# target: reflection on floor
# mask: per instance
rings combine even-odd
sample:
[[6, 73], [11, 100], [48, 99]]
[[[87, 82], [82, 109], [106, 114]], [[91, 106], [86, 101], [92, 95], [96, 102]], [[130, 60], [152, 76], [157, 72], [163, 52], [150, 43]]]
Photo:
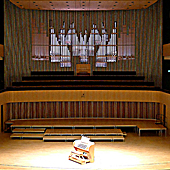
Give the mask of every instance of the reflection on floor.
[[95, 159], [94, 163], [89, 163], [85, 165], [81, 165], [71, 161], [67, 159], [72, 149], [72, 142], [44, 142], [41, 140], [26, 140], [10, 139], [10, 133], [0, 133], [0, 169], [15, 169], [23, 170], [28, 169], [35, 170], [58, 169], [65, 169], [69, 170], [78, 169], [94, 169], [98, 170], [105, 169], [134, 170], [155, 169], [170, 169], [170, 136], [165, 137], [153, 136], [144, 136], [140, 137], [134, 133], [128, 133], [125, 142], [95, 142]]

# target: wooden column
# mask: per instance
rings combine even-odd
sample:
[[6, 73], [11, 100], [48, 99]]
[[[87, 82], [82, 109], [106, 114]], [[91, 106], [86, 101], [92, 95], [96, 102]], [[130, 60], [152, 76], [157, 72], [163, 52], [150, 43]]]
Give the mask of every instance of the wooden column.
[[1, 110], [1, 104], [0, 106], [0, 134], [2, 132], [1, 123], [1, 113], [2, 115]]
[[170, 129], [169, 131], [170, 127], [170, 102], [167, 106], [166, 104], [166, 110], [167, 116], [166, 114], [167, 118], [167, 125], [168, 133], [166, 134], [170, 135]]
[[7, 120], [7, 104], [4, 104], [3, 107], [3, 123], [2, 121], [3, 125], [3, 132], [5, 129], [5, 123]]
[[168, 44], [164, 44], [163, 47], [163, 55], [164, 57], [168, 57], [170, 60], [170, 43]]
[[0, 44], [0, 57], [4, 57], [4, 45]]

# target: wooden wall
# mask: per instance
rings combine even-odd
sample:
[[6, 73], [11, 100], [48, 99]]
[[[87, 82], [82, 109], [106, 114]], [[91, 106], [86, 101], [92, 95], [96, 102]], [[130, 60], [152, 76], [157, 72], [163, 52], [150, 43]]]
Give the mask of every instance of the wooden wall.
[[[163, 106], [166, 105], [166, 114], [167, 128], [170, 129], [170, 94], [159, 91], [138, 91], [134, 90], [130, 91], [129, 90], [109, 91], [101, 91], [103, 90], [95, 91], [83, 91], [79, 90], [75, 91], [52, 91], [8, 91], [0, 93], [0, 106], [3, 105], [3, 130], [5, 127], [5, 121], [12, 118], [16, 119], [23, 118], [44, 118], [53, 117], [51, 118], [60, 117], [103, 117], [126, 118], [138, 118], [155, 119], [156, 114], [163, 114]], [[81, 97], [83, 93], [85, 97]]]
[[[103, 68], [98, 70], [103, 70], [136, 71], [138, 75], [144, 75], [147, 81], [155, 81], [155, 86], [160, 87], [162, 86], [162, 0], [159, 0], [158, 2], [146, 9], [138, 10], [110, 11], [102, 11], [94, 12], [96, 11], [84, 12], [73, 12], [51, 11], [31, 10], [19, 9], [14, 5], [9, 2], [9, 0], [5, 0], [4, 23], [5, 36], [4, 41], [5, 53], [5, 87], [10, 86], [13, 81], [21, 81], [22, 76], [30, 75], [31, 71], [40, 71], [69, 70], [73, 70], [73, 67], [69, 68], [60, 68], [59, 64], [53, 63], [48, 62], [50, 61], [32, 61], [31, 58], [32, 54], [31, 53], [32, 28], [31, 25], [34, 18], [37, 28], [42, 24], [40, 23], [45, 23], [44, 30], [45, 28], [48, 35], [48, 28], [49, 20], [52, 19], [57, 31], [61, 28], [63, 21], [65, 21], [67, 29], [70, 22], [74, 22], [77, 31], [80, 32], [90, 28], [94, 22], [96, 24], [100, 31], [101, 23], [103, 20], [106, 24], [107, 33], [111, 33], [113, 21], [117, 21], [118, 25], [118, 37], [123, 27], [126, 27], [128, 34], [128, 31], [134, 23], [135, 31], [135, 60], [122, 60], [115, 63], [109, 64], [107, 68]], [[95, 71], [98, 68], [93, 67]]]
[[4, 45], [0, 44], [0, 57], [4, 57]]
[[137, 118], [152, 119], [156, 119], [156, 115], [160, 113], [160, 108], [162, 107], [160, 103], [150, 102], [114, 102], [102, 101], [73, 101], [69, 102], [65, 101], [59, 101], [57, 102], [27, 102], [11, 103], [7, 104], [7, 115], [8, 119], [18, 119], [41, 118], [102, 118]]

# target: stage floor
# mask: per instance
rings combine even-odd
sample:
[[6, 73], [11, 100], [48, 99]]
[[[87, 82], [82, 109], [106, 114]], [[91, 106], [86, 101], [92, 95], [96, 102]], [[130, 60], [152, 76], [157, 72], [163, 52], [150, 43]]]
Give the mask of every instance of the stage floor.
[[136, 133], [128, 133], [127, 137], [125, 142], [95, 142], [95, 159], [94, 163], [89, 163], [85, 165], [81, 165], [77, 163], [68, 160], [68, 156], [73, 148], [72, 142], [44, 142], [41, 140], [14, 140], [10, 139], [10, 133], [0, 133], [0, 169], [10, 170], [8, 169], [17, 170], [50, 170], [54, 169], [69, 170], [82, 170], [86, 169], [95, 170], [114, 169], [119, 170], [143, 170], [170, 169], [170, 136], [165, 137], [153, 136], [143, 136], [139, 137]]

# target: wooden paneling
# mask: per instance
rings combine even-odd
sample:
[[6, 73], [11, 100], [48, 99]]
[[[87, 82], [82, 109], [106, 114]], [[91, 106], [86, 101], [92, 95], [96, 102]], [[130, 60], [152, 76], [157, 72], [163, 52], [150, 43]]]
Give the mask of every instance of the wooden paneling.
[[100, 0], [101, 2], [99, 7], [98, 4], [99, 6], [98, 0], [94, 0], [90, 1], [86, 0], [82, 1], [86, 3], [84, 3], [83, 4], [81, 0], [73, 1], [75, 0], [70, 0], [66, 1], [68, 2], [67, 4], [65, 0], [41, 0], [9, 0], [17, 6], [22, 9], [28, 9], [51, 10], [83, 10], [81, 11], [88, 10], [118, 10], [137, 9], [147, 8], [157, 2], [157, 0], [132, 0], [119, 0], [115, 1], [107, 0]]
[[[55, 115], [60, 115], [57, 117], [78, 117], [80, 113], [81, 117], [90, 117], [93, 115], [101, 116], [112, 117], [141, 117], [150, 118], [147, 116], [154, 117], [158, 112], [162, 113], [162, 109], [163, 105], [167, 105], [166, 106], [167, 127], [170, 128], [170, 94], [158, 91], [125, 91], [122, 90], [118, 91], [109, 91], [107, 94], [107, 91], [97, 91], [99, 92], [92, 91], [78, 91], [74, 95], [74, 92], [68, 91], [63, 92], [57, 91], [29, 91], [31, 92], [12, 91], [0, 93], [0, 105], [4, 105], [8, 104], [7, 108], [4, 107], [4, 121], [14, 116], [20, 117], [22, 116], [26, 118], [35, 117], [55, 117]], [[82, 92], [85, 94], [85, 99], [81, 101], [81, 96]], [[87, 93], [89, 96], [88, 100], [85, 101], [86, 97]], [[97, 92], [98, 94], [99, 99], [96, 98]], [[10, 112], [14, 109], [16, 112]], [[38, 107], [41, 105], [43, 107]], [[14, 114], [17, 113], [18, 116]], [[69, 108], [65, 109], [64, 107]], [[116, 113], [119, 112], [119, 114]]]
[[[158, 103], [148, 102], [97, 102], [99, 101], [92, 102], [94, 101], [88, 102], [73, 102], [75, 101], [71, 102], [74, 103], [75, 107], [75, 113], [71, 112], [72, 113], [68, 115], [68, 111], [70, 110], [70, 102], [43, 102], [25, 103], [27, 102], [11, 103], [7, 104], [7, 109], [8, 111], [6, 115], [9, 119], [19, 119], [38, 118], [92, 118], [90, 117], [97, 118], [133, 118], [156, 119], [156, 115], [161, 113], [160, 110], [162, 107], [162, 105]], [[140, 111], [131, 115], [133, 109], [130, 105], [136, 105], [137, 109], [139, 108]], [[113, 114], [113, 109], [110, 110], [110, 114], [108, 111], [108, 104], [112, 108], [116, 105], [115, 111]], [[57, 106], [54, 110], [53, 106], [55, 105]], [[87, 109], [86, 111], [84, 107], [86, 105]], [[150, 109], [150, 112], [148, 112], [148, 109]], [[88, 108], [92, 108], [93, 109], [88, 109]]]
[[6, 103], [21, 102], [33, 102], [62, 101], [116, 101], [143, 102], [160, 102], [160, 96], [161, 92], [154, 91], [150, 91], [130, 90], [88, 90], [75, 90], [77, 91], [69, 90], [44, 90], [34, 91], [29, 90], [31, 91], [13, 91], [5, 92], [5, 97], [7, 97]]
[[1, 110], [1, 104], [0, 107], [0, 134], [3, 130], [2, 129], [1, 121], [2, 123], [1, 118], [1, 113], [2, 115]]
[[166, 57], [164, 58], [169, 57], [170, 60], [170, 44], [164, 44], [163, 47], [163, 56]]
[[87, 73], [91, 74], [91, 65], [89, 64], [76, 64], [76, 74], [84, 72]]
[[4, 57], [4, 45], [0, 44], [0, 57]]

